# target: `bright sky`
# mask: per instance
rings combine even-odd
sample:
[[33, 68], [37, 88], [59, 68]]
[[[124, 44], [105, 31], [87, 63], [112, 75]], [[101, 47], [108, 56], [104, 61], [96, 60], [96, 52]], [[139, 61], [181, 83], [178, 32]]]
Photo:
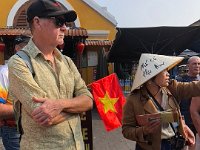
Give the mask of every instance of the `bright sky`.
[[93, 0], [96, 2], [101, 6], [106, 7], [109, 12], [113, 15], [118, 23], [117, 27], [144, 27], [165, 26], [187, 26], [200, 19], [200, 0]]

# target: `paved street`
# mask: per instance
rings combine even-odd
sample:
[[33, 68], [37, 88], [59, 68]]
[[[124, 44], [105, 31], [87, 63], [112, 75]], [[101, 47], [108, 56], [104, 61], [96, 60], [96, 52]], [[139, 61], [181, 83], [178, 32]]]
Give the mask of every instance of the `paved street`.
[[[134, 144], [135, 142], [130, 141], [123, 138], [121, 132], [121, 128], [117, 129], [113, 131], [107, 132], [104, 128], [103, 122], [101, 121], [97, 112], [95, 108], [92, 112], [92, 116], [93, 120], [92, 124], [93, 126], [93, 149], [96, 150], [133, 150], [134, 148]], [[1, 139], [0, 141], [0, 150], [3, 150], [3, 145], [2, 147]]]
[[94, 109], [92, 113], [93, 121], [92, 123], [93, 127], [93, 146], [94, 150], [134, 150], [135, 144], [135, 142], [133, 142], [124, 138], [123, 137], [121, 133], [121, 128], [116, 129], [112, 131], [108, 132], [104, 129], [104, 127], [103, 123], [100, 119], [98, 114], [96, 110]]

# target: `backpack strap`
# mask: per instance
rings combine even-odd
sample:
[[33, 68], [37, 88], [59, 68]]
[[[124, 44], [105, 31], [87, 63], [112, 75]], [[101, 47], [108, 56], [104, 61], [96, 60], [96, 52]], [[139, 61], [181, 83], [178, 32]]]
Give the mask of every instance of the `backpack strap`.
[[[35, 72], [34, 72], [30, 58], [26, 52], [22, 50], [19, 51], [15, 54], [17, 55], [24, 61], [26, 65], [29, 69], [33, 76], [33, 77], [35, 76]], [[18, 106], [19, 108], [19, 112], [15, 112], [17, 115], [17, 127], [20, 134], [20, 140], [21, 142], [21, 137], [23, 134], [24, 133], [23, 130], [21, 122], [21, 114], [22, 110], [20, 109], [22, 109], [22, 105], [20, 101], [19, 100]]]
[[22, 59], [23, 59], [25, 63], [29, 69], [33, 76], [34, 78], [35, 73], [33, 68], [32, 65], [30, 58], [26, 52], [22, 50], [19, 51], [15, 54], [17, 55]]

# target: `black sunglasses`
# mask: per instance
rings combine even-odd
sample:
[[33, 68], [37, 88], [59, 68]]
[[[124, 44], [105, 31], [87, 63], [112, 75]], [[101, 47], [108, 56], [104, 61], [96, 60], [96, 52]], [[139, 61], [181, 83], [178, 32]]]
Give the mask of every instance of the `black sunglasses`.
[[64, 18], [62, 17], [39, 17], [41, 18], [48, 19], [52, 19], [54, 23], [57, 28], [63, 27], [63, 25], [66, 25], [66, 22]]

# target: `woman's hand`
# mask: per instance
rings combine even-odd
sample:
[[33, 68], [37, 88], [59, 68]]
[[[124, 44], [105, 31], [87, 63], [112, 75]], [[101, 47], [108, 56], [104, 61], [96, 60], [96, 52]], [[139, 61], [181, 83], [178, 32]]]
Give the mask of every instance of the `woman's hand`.
[[184, 131], [187, 136], [187, 137], [186, 141], [187, 139], [187, 144], [190, 146], [194, 146], [195, 144], [195, 135], [194, 134], [187, 125], [184, 125]]
[[155, 133], [155, 131], [159, 128], [161, 124], [161, 120], [159, 119], [155, 119], [157, 120], [149, 121], [149, 123], [144, 126], [143, 127], [143, 134], [146, 135]]

